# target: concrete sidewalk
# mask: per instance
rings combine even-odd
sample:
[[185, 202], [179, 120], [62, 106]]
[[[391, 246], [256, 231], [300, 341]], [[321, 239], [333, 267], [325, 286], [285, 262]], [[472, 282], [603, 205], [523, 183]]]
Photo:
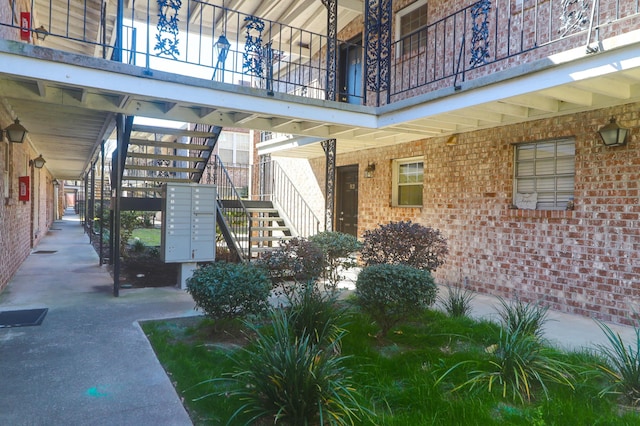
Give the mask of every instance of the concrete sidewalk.
[[[98, 265], [98, 257], [84, 232], [77, 216], [68, 211], [63, 220], [55, 222], [45, 238], [23, 264], [0, 297], [0, 311], [43, 307], [50, 308], [41, 326], [0, 329], [0, 382], [3, 390], [0, 399], [0, 425], [192, 425], [174, 389], [137, 322], [141, 320], [193, 315], [194, 304], [189, 294], [174, 288], [122, 289], [119, 298], [112, 297], [112, 280], [105, 268]], [[56, 252], [48, 254], [35, 254], [44, 250]]]

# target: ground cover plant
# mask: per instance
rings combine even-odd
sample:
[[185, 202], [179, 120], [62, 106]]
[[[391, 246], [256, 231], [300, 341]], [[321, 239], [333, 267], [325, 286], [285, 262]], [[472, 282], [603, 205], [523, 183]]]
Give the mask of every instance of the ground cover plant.
[[[502, 325], [460, 317], [452, 317], [434, 310], [427, 310], [413, 315], [395, 326], [382, 338], [375, 337], [380, 327], [349, 301], [343, 301], [341, 327], [344, 331], [336, 353], [341, 359], [340, 367], [348, 370], [349, 382], [358, 404], [371, 410], [374, 414], [353, 422], [359, 425], [570, 425], [640, 425], [638, 412], [620, 410], [618, 396], [600, 392], [608, 383], [597, 375], [577, 374], [572, 387], [552, 380], [545, 383], [549, 399], [540, 387], [532, 386], [530, 400], [502, 396], [502, 392], [477, 391], [464, 387], [455, 392], [450, 392], [470, 377], [465, 369], [455, 369], [439, 381], [444, 373], [460, 362], [474, 360], [480, 363], [493, 359], [489, 349], [505, 337]], [[247, 400], [233, 398], [233, 387], [224, 380], [229, 373], [234, 374], [238, 362], [246, 361], [250, 351], [259, 350], [247, 337], [250, 332], [216, 330], [209, 319], [204, 319], [202, 323], [194, 322], [184, 326], [175, 320], [145, 323], [143, 327], [176, 387], [196, 425], [242, 425], [247, 424], [266, 425], [274, 422], [251, 422], [251, 415], [240, 412], [228, 422]], [[589, 351], [565, 353], [550, 349], [545, 355], [559, 362], [574, 366], [592, 366], [603, 360]], [[208, 393], [216, 397], [200, 398]]]

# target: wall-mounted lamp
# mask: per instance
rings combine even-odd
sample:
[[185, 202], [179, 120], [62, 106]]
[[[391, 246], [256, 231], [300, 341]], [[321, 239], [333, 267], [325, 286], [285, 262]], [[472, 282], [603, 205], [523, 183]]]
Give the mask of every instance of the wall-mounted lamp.
[[619, 126], [616, 122], [615, 117], [612, 117], [609, 124], [606, 125], [599, 129], [598, 132], [602, 140], [604, 145], [610, 147], [623, 145], [626, 143], [626, 139], [629, 129], [624, 128]]
[[41, 153], [37, 158], [34, 159], [29, 161], [29, 164], [38, 169], [41, 169], [44, 165], [46, 162], [46, 160], [42, 157]]
[[368, 165], [365, 169], [364, 174], [365, 178], [373, 178], [375, 169], [376, 167], [375, 163], [368, 163]]
[[20, 124], [18, 119], [15, 119], [14, 123], [5, 128], [5, 132], [9, 141], [13, 143], [23, 143], [25, 137], [27, 132], [26, 128]]
[[52, 182], [55, 187], [59, 187], [60, 186], [60, 182], [56, 179], [54, 179], [53, 182]]
[[49, 33], [44, 26], [45, 25], [41, 25], [41, 26], [34, 30], [37, 39], [44, 42], [45, 38], [49, 35]]
[[456, 145], [457, 143], [457, 139], [458, 135], [457, 134], [453, 134], [447, 139], [446, 144], [448, 146]]

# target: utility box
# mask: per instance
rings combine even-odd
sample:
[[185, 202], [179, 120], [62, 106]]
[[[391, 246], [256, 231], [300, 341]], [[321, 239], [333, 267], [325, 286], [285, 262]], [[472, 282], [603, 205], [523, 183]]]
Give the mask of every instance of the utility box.
[[215, 261], [216, 235], [216, 186], [184, 183], [165, 184], [164, 191], [163, 204], [161, 257], [165, 263], [191, 263], [211, 261]]

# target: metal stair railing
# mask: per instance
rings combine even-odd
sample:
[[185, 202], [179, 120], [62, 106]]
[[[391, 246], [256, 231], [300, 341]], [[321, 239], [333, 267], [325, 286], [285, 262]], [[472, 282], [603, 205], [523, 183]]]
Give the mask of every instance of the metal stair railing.
[[[221, 232], [230, 250], [234, 252], [241, 261], [247, 261], [251, 259], [252, 233], [250, 216], [229, 175], [218, 155], [211, 155], [204, 179], [203, 183], [217, 185], [218, 206], [217, 209], [217, 221]], [[229, 201], [234, 201], [231, 203], [222, 203], [222, 200]], [[241, 241], [246, 243], [242, 245]]]
[[220, 135], [222, 131], [222, 127], [218, 126], [210, 125], [196, 124], [194, 130], [199, 131], [205, 131], [213, 134], [216, 136], [207, 138], [197, 137], [190, 137], [190, 144], [206, 145], [209, 149], [207, 150], [200, 151], [199, 155], [200, 159], [205, 157], [206, 161], [200, 162], [197, 163], [196, 167], [198, 171], [191, 174], [190, 179], [194, 182], [200, 182], [209, 162], [211, 159], [213, 151], [218, 141]]
[[271, 192], [270, 197], [275, 206], [285, 214], [293, 227], [292, 231], [295, 235], [306, 238], [320, 232], [320, 220], [315, 214], [293, 183], [293, 182], [277, 162], [271, 160]]

